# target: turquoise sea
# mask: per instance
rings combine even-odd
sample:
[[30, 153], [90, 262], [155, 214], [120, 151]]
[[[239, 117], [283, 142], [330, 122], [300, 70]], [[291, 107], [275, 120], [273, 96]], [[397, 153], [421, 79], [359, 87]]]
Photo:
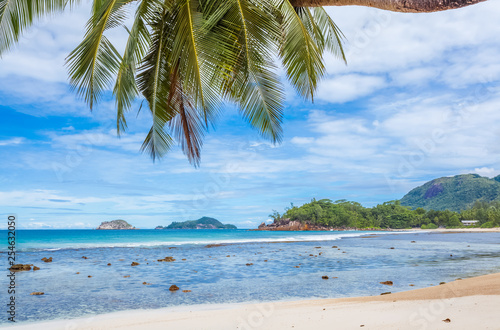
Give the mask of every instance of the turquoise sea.
[[[124, 231], [74, 230], [17, 230], [16, 235], [17, 263], [33, 264], [41, 270], [16, 273], [16, 318], [18, 322], [31, 322], [53, 319], [78, 317], [131, 309], [146, 309], [198, 304], [211, 304], [377, 295], [387, 291], [394, 292], [430, 286], [460, 278], [466, 278], [500, 271], [500, 233], [462, 233], [456, 234], [425, 232], [364, 232], [352, 231], [310, 232], [277, 232], [238, 230], [128, 230]], [[3, 243], [0, 250], [1, 264], [1, 305], [8, 303], [7, 231], [0, 231]], [[7, 326], [7, 313], [2, 313], [0, 325]], [[167, 256], [173, 256], [175, 262], [157, 262]], [[395, 285], [388, 287], [378, 282], [392, 280]], [[170, 286], [175, 284], [181, 289], [175, 292], [169, 291]], [[53, 258], [51, 264], [41, 261], [42, 257]], [[35, 291], [45, 292], [40, 296], [29, 295]], [[131, 266], [131, 262], [138, 262], [139, 266]], [[328, 280], [321, 279], [323, 275], [330, 276]]]

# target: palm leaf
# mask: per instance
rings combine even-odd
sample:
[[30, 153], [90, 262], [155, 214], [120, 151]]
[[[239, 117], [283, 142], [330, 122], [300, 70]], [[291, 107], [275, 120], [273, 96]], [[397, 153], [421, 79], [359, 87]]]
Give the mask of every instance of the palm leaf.
[[67, 4], [75, 3], [77, 1], [59, 0], [0, 0], [0, 56], [6, 51], [10, 49], [19, 39], [24, 31], [38, 19], [42, 17], [63, 11]]
[[119, 26], [123, 21], [125, 17], [124, 6], [133, 0], [95, 0], [93, 10], [93, 14], [87, 24], [87, 31], [84, 40], [69, 55], [67, 59], [67, 64], [69, 68], [70, 83], [79, 96], [83, 97], [88, 104], [91, 110], [100, 99], [104, 90], [108, 87], [118, 71], [121, 61], [121, 57], [115, 48], [103, 34], [107, 30]]
[[323, 76], [325, 72], [324, 64], [321, 55], [321, 51], [310, 32], [298, 13], [288, 0], [281, 0], [278, 7], [281, 14], [281, 24], [283, 36], [279, 54], [288, 77], [291, 83], [303, 97], [313, 100], [315, 91], [319, 81]]
[[119, 135], [121, 131], [126, 129], [125, 113], [130, 109], [132, 102], [138, 95], [138, 91], [135, 78], [136, 70], [138, 64], [142, 59], [146, 53], [150, 42], [150, 37], [147, 25], [154, 13], [159, 11], [161, 4], [156, 0], [142, 0], [137, 8], [134, 22], [130, 31], [125, 50], [118, 72], [113, 92], [116, 98], [117, 114], [117, 130]]
[[154, 161], [157, 158], [161, 157], [171, 148], [173, 141], [170, 135], [166, 133], [165, 128], [166, 124], [176, 115], [175, 111], [170, 107], [168, 102], [170, 86], [169, 73], [170, 70], [166, 55], [168, 49], [165, 41], [168, 40], [169, 30], [169, 24], [167, 24], [172, 18], [171, 13], [164, 6], [161, 11], [152, 19], [151, 26], [152, 32], [151, 37], [151, 41], [148, 53], [144, 58], [137, 77], [137, 86], [146, 100], [152, 115], [153, 124], [141, 148], [142, 151], [147, 151]]

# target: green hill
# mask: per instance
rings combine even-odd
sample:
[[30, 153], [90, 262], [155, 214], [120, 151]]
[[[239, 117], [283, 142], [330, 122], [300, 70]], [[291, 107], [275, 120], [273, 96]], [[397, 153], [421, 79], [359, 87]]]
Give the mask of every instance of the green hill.
[[415, 208], [421, 207], [427, 210], [444, 210], [459, 211], [471, 208], [476, 201], [488, 202], [500, 200], [500, 176], [491, 179], [474, 174], [467, 174], [451, 177], [444, 177], [432, 180], [412, 190], [401, 199], [401, 204]]
[[166, 227], [158, 226], [157, 229], [237, 229], [237, 227], [233, 225], [229, 224], [223, 224], [216, 219], [208, 217], [203, 217], [197, 220], [192, 220], [181, 222], [173, 222]]

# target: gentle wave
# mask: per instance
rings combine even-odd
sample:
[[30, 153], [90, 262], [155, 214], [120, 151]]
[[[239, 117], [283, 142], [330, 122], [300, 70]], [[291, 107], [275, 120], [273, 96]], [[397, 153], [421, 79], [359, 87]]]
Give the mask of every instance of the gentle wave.
[[132, 242], [119, 242], [107, 243], [103, 242], [89, 243], [75, 243], [61, 244], [61, 246], [56, 248], [52, 247], [33, 247], [21, 249], [19, 251], [52, 251], [72, 249], [85, 249], [108, 248], [152, 248], [166, 246], [199, 245], [234, 244], [269, 243], [286, 243], [301, 242], [324, 241], [332, 241], [344, 238], [352, 238], [370, 235], [405, 234], [410, 233], [414, 233], [413, 231], [397, 232], [384, 232], [364, 232], [323, 235], [302, 235], [282, 237], [249, 238], [233, 239], [217, 239], [195, 240], [173, 241]]

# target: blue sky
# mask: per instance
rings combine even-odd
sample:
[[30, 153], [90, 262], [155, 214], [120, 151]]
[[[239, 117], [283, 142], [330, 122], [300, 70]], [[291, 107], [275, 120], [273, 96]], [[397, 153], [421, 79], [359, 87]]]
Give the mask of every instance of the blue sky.
[[[474, 173], [490, 177], [500, 174], [500, 25], [498, 21], [499, 1], [490, 1], [458, 10], [429, 14], [401, 14], [360, 7], [328, 8], [329, 12], [346, 36], [347, 66], [330, 55], [326, 56], [328, 74], [319, 87], [314, 104], [302, 101], [291, 89], [287, 89], [283, 143], [276, 146], [264, 140], [242, 120], [236, 109], [227, 106], [216, 127], [205, 139], [200, 168], [192, 168], [178, 147], [156, 164], [138, 150], [150, 126], [150, 117], [146, 111], [129, 113], [129, 131], [120, 138], [116, 137], [114, 104], [110, 94], [92, 114], [69, 88], [63, 59], [80, 42], [89, 9], [88, 4], [65, 14], [38, 23], [14, 50], [0, 58], [0, 156], [0, 207], [2, 214], [15, 213], [19, 216], [19, 228], [95, 228], [101, 221], [123, 218], [139, 228], [151, 228], [172, 222], [210, 216], [243, 228], [254, 228], [267, 218], [273, 209], [281, 211], [292, 202], [299, 206], [312, 198], [349, 199], [370, 206], [401, 197], [411, 189], [435, 177]], [[109, 37], [121, 48], [126, 37], [124, 29], [112, 30]]]

